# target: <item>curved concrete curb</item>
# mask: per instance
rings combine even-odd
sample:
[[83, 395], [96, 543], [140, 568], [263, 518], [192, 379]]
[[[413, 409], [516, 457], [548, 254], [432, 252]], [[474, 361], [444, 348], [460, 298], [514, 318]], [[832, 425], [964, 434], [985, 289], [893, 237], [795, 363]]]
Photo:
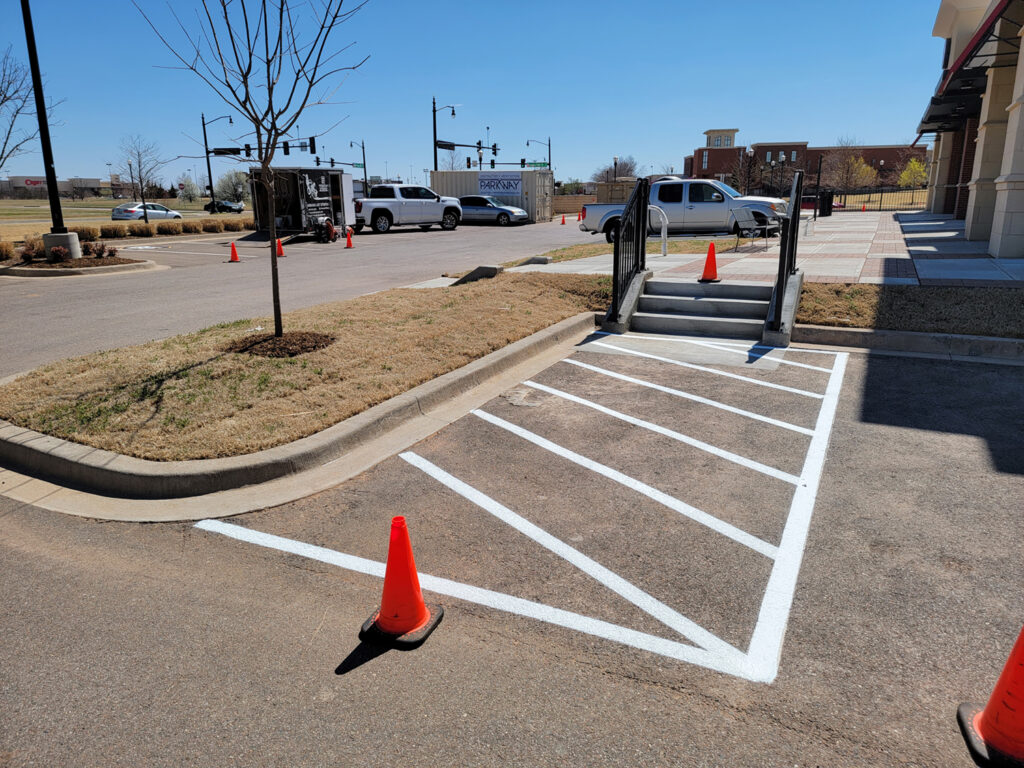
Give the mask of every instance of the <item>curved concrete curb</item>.
[[0, 461], [5, 467], [96, 493], [139, 499], [169, 499], [196, 496], [270, 481], [311, 467], [345, 453], [381, 435], [467, 391], [544, 350], [595, 326], [595, 313], [587, 312], [571, 317], [365, 411], [320, 432], [285, 445], [242, 456], [216, 459], [166, 462], [144, 460], [51, 437], [0, 420]]
[[158, 269], [164, 268], [149, 259], [133, 264], [125, 264], [102, 266], [87, 268], [39, 269], [28, 267], [9, 267], [4, 270], [0, 270], [0, 275], [22, 277], [60, 277], [80, 275], [90, 275]]
[[953, 334], [940, 334], [798, 324], [793, 329], [791, 342], [838, 346], [846, 346], [895, 351], [947, 355], [961, 357], [978, 357], [997, 358], [1024, 361], [1024, 339], [1019, 339]]

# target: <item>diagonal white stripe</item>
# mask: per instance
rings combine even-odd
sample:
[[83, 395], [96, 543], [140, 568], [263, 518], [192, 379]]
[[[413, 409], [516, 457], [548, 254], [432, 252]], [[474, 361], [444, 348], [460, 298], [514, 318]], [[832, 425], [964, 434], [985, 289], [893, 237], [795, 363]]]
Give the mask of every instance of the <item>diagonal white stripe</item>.
[[[835, 356], [840, 353], [836, 351], [816, 349], [810, 349], [792, 346], [786, 347], [779, 347], [770, 345], [732, 342], [716, 338], [712, 343], [725, 347], [736, 347], [746, 349], [762, 349], [770, 351], [790, 351], [802, 353]], [[602, 331], [594, 331], [594, 335], [599, 335], [633, 339], [677, 342], [691, 340], [675, 335], [661, 335], [649, 333], [614, 333]]]
[[775, 546], [707, 513], [693, 507], [645, 483], [558, 445], [534, 433], [476, 408], [471, 413], [492, 424], [508, 431], [542, 448], [558, 455], [641, 494], [721, 534], [770, 558], [774, 557], [777, 550]]
[[735, 648], [595, 561], [545, 531], [484, 494], [414, 453], [405, 451], [400, 457], [464, 498], [492, 514], [539, 544], [571, 563], [579, 569], [656, 619], [704, 649], [728, 657], [743, 655]]
[[613, 349], [622, 353], [659, 361], [687, 368], [742, 381], [756, 385], [788, 392], [817, 399], [822, 399], [823, 395], [799, 389], [719, 370], [638, 351], [615, 345], [595, 341], [588, 344]]
[[[736, 655], [735, 648], [728, 655], [721, 655], [600, 620], [509, 595], [421, 573], [418, 579], [423, 590], [546, 622], [682, 661], [756, 681], [747, 670], [744, 657]], [[259, 546], [289, 553], [357, 572], [383, 578], [385, 564], [224, 522], [220, 520], [203, 520], [196, 524], [197, 528]]]
[[803, 434], [812, 436], [813, 430], [735, 407], [690, 393], [638, 379], [582, 362], [567, 358], [560, 362], [574, 365], [617, 379], [663, 392], [749, 418]]
[[[749, 355], [749, 348], [745, 350], [727, 346], [714, 342], [684, 338], [679, 338], [678, 342], [687, 343], [723, 351], [731, 352], [745, 356]], [[759, 356], [764, 359], [773, 361], [780, 364], [789, 365], [805, 369], [828, 373], [830, 373], [831, 369], [790, 360], [777, 357], [770, 357], [768, 351]]]
[[683, 434], [614, 410], [565, 392], [531, 381], [524, 381], [526, 385], [590, 408], [626, 422], [673, 439], [737, 464], [783, 481], [796, 485], [800, 483], [800, 478], [783, 471], [717, 447]]

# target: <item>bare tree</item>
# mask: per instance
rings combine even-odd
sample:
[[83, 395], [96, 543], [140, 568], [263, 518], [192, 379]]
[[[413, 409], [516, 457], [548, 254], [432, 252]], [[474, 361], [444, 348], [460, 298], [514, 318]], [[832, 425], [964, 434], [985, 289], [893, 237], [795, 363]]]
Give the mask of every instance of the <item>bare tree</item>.
[[442, 170], [459, 170], [459, 161], [455, 150], [453, 149], [441, 155], [440, 165]]
[[597, 182], [611, 182], [615, 180], [615, 177], [635, 177], [638, 175], [639, 167], [637, 162], [634, 157], [630, 156], [619, 156], [617, 163], [614, 162], [599, 168], [592, 175], [591, 180]]
[[874, 185], [877, 181], [877, 172], [864, 161], [860, 142], [854, 137], [841, 137], [837, 142], [836, 147], [824, 155], [822, 165], [823, 182], [828, 186], [843, 190], [856, 189]]
[[38, 137], [38, 129], [20, 127], [21, 119], [34, 116], [32, 84], [28, 68], [15, 59], [9, 46], [0, 60], [0, 167], [4, 166], [8, 160], [27, 151], [27, 146]]
[[148, 213], [145, 207], [147, 191], [152, 198], [156, 186], [162, 186], [162, 182], [157, 175], [157, 170], [166, 162], [159, 157], [159, 151], [156, 144], [148, 141], [138, 135], [133, 135], [122, 138], [119, 149], [121, 154], [122, 163], [119, 169], [121, 173], [127, 173], [138, 187], [143, 208], [144, 221], [149, 222]]
[[[187, 25], [177, 20], [185, 42], [181, 45], [172, 44], [135, 1], [132, 2], [185, 70], [193, 72], [232, 109], [239, 111], [251, 126], [260, 170], [258, 181], [266, 192], [275, 337], [283, 336], [276, 248], [275, 180], [272, 164], [279, 141], [286, 139], [306, 107], [327, 104], [341, 82], [335, 83], [340, 73], [358, 68], [366, 59], [352, 66], [336, 66], [335, 59], [350, 46], [328, 51], [329, 36], [363, 6], [366, 0], [345, 11], [345, 0], [321, 0], [317, 3], [283, 0], [201, 0], [196, 23]], [[302, 17], [303, 13], [312, 15], [312, 19]]]

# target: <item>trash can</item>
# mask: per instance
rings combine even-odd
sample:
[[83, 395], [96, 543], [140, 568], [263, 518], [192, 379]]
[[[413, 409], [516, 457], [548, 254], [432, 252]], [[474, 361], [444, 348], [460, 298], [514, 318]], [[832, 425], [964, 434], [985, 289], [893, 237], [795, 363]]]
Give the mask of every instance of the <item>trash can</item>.
[[831, 216], [833, 212], [834, 198], [834, 192], [831, 190], [824, 190], [819, 193], [819, 217], [824, 217]]

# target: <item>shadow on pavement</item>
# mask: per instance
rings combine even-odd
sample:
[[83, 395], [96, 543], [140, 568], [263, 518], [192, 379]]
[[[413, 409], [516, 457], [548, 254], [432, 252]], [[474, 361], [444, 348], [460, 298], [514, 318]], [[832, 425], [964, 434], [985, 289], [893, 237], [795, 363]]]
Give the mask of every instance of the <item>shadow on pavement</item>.
[[388, 652], [389, 648], [370, 644], [361, 641], [356, 647], [335, 670], [335, 675], [344, 675], [368, 662]]

